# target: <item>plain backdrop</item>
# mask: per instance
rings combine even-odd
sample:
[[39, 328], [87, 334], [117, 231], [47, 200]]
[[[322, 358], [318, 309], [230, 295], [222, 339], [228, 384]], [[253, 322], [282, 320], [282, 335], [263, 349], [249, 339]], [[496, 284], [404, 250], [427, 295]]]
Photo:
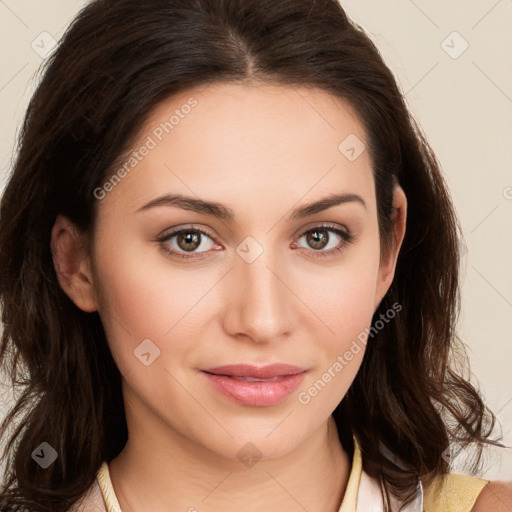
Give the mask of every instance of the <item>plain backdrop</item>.
[[[461, 223], [467, 247], [462, 287], [462, 309], [459, 324], [459, 333], [467, 344], [475, 384], [483, 391], [489, 405], [499, 416], [506, 445], [512, 446], [512, 340], [509, 323], [512, 317], [512, 2], [508, 0], [387, 0], [340, 0], [350, 17], [363, 27], [375, 43], [398, 80], [412, 113], [419, 122], [442, 165]], [[14, 144], [26, 106], [37, 82], [37, 71], [54, 39], [58, 41], [63, 32], [85, 1], [70, 0], [0, 0], [0, 46], [2, 66], [0, 72], [0, 194], [13, 161]], [[484, 477], [491, 479], [512, 480], [512, 449], [493, 450], [489, 452]], [[0, 404], [0, 417], [11, 404], [7, 392]], [[462, 456], [453, 460], [456, 465], [464, 461]]]

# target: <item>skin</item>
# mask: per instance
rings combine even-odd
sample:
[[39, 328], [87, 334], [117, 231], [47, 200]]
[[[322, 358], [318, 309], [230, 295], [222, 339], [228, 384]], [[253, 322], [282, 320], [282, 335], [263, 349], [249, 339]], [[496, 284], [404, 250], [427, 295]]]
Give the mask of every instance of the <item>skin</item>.
[[[508, 482], [495, 480], [496, 481], [489, 481], [482, 489], [478, 495], [470, 512], [512, 512], [512, 482]], [[431, 495], [442, 503], [446, 498], [446, 494], [440, 494], [438, 489], [429, 489], [426, 482], [423, 482], [425, 495]], [[468, 506], [467, 502], [470, 495], [465, 495], [465, 491], [460, 491], [456, 493], [451, 489], [448, 495], [460, 500], [465, 496], [464, 505], [461, 509], [468, 510]], [[443, 506], [437, 501], [437, 507]], [[426, 509], [426, 512], [430, 512], [431, 509]], [[441, 496], [445, 497], [440, 499]]]
[[492, 510], [494, 512], [510, 512], [512, 509], [512, 482], [494, 481], [484, 487], [478, 498], [472, 511], [473, 512], [488, 512]]
[[[83, 237], [65, 217], [58, 216], [52, 234], [52, 248], [60, 285], [81, 310], [99, 312], [113, 356], [123, 376], [123, 392], [130, 438], [124, 449], [109, 465], [112, 482], [123, 512], [227, 511], [337, 512], [349, 477], [351, 461], [342, 447], [331, 414], [346, 393], [361, 364], [364, 348], [306, 405], [297, 400], [298, 393], [311, 387], [371, 324], [372, 315], [392, 283], [398, 254], [405, 231], [407, 202], [401, 187], [395, 187], [395, 246], [387, 260], [381, 262], [374, 183], [368, 151], [351, 162], [337, 147], [351, 133], [367, 144], [363, 127], [347, 103], [321, 90], [257, 84], [216, 84], [189, 89], [160, 103], [142, 127], [133, 148], [138, 150], [155, 128], [194, 96], [198, 104], [98, 203], [99, 213], [90, 252]], [[279, 404], [267, 407], [241, 405], [215, 391], [198, 369], [247, 362], [259, 366], [277, 362], [289, 363], [309, 369], [299, 389]], [[235, 212], [233, 222], [173, 206], [161, 206], [137, 212], [147, 202], [172, 192], [225, 204]], [[158, 239], [175, 227], [188, 228], [191, 224], [210, 233], [195, 250], [198, 259], [181, 259], [165, 253], [164, 246], [189, 255], [176, 238], [160, 243]], [[351, 201], [301, 219], [288, 220], [291, 210], [335, 193], [359, 194], [367, 206]], [[326, 222], [357, 236], [350, 245], [332, 231], [322, 232], [330, 238], [326, 248], [315, 249], [304, 233]], [[160, 355], [147, 367], [133, 353], [143, 339], [149, 339], [160, 349]], [[263, 248], [262, 254], [249, 264], [236, 250], [248, 235]], [[250, 441], [262, 457], [249, 468], [236, 454]], [[343, 250], [321, 258], [318, 254], [341, 245]]]

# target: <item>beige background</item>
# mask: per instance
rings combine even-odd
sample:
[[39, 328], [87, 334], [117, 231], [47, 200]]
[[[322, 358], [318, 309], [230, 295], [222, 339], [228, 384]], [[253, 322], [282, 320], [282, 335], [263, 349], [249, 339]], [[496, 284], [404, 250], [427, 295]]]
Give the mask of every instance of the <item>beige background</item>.
[[[469, 348], [473, 371], [489, 403], [500, 419], [506, 443], [512, 447], [512, 339], [508, 323], [512, 318], [512, 10], [511, 0], [394, 0], [385, 2], [374, 0], [342, 0], [342, 4], [353, 19], [366, 29], [397, 77], [411, 109], [423, 128], [444, 169], [460, 218], [467, 244], [466, 266], [462, 294], [462, 310], [459, 329]], [[0, 0], [0, 47], [2, 64], [0, 78], [1, 133], [0, 144], [0, 192], [12, 161], [14, 143], [26, 105], [37, 80], [36, 72], [50, 43], [50, 35], [57, 40], [85, 0]], [[491, 452], [484, 475], [488, 478], [512, 480], [512, 449]], [[0, 416], [9, 403], [6, 398], [0, 404]], [[456, 469], [464, 458], [462, 454], [455, 458]]]

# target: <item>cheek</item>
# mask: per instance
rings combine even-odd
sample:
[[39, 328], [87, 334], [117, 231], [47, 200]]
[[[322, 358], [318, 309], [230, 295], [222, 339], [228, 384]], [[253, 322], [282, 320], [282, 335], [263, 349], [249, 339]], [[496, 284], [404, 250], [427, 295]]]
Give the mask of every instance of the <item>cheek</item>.
[[165, 362], [168, 367], [171, 361], [164, 350], [172, 340], [172, 360], [186, 359], [188, 354], [193, 352], [194, 344], [189, 341], [197, 338], [203, 309], [211, 298], [207, 297], [219, 277], [203, 270], [195, 272], [167, 261], [165, 256], [155, 244], [150, 247], [139, 240], [133, 241], [116, 231], [116, 245], [108, 244], [109, 237], [105, 236], [97, 243], [95, 255], [95, 278], [100, 314], [112, 354], [123, 376], [141, 363], [134, 357], [134, 351], [144, 340], [149, 339], [162, 351], [159, 365]]
[[99, 292], [100, 307], [110, 312], [129, 331], [137, 336], [154, 337], [160, 336], [174, 325], [184, 313], [187, 305], [202, 292], [195, 287], [193, 273], [184, 269], [174, 269], [160, 249], [157, 242], [147, 240], [121, 221], [122, 215], [115, 210], [111, 219], [104, 220], [101, 236], [95, 242], [95, 263]]
[[302, 273], [297, 285], [304, 301], [313, 313], [319, 330], [316, 336], [312, 335], [315, 340], [315, 350], [319, 357], [315, 366], [314, 371], [304, 383], [297, 397], [299, 403], [305, 406], [316, 414], [334, 410], [348, 390], [358, 371], [363, 359], [374, 310], [374, 304], [378, 266], [378, 248], [373, 246], [352, 254], [341, 262], [338, 267], [325, 269], [312, 273]]
[[[316, 296], [316, 310], [323, 323], [328, 326], [328, 330], [323, 329], [324, 335], [316, 341], [318, 348], [322, 347], [324, 354], [322, 365], [316, 369], [319, 374], [329, 371], [333, 377], [333, 373], [343, 376], [333, 379], [327, 375], [321, 379], [327, 382], [336, 380], [335, 388], [344, 393], [350, 384], [356, 373], [364, 354], [366, 338], [374, 311], [373, 306], [375, 287], [374, 281], [369, 277], [362, 278], [356, 275], [349, 276], [341, 275], [336, 279], [331, 278], [324, 287], [330, 291]], [[342, 369], [337, 362], [341, 360]]]
[[330, 276], [321, 288], [323, 292], [319, 289], [310, 295], [315, 306], [315, 310], [333, 332], [333, 336], [340, 336], [344, 337], [359, 326], [368, 324], [373, 313], [373, 303], [375, 292], [375, 281], [368, 274], [364, 276], [340, 272], [340, 276]]
[[326, 280], [326, 288], [330, 292], [316, 296], [317, 310], [322, 321], [329, 329], [322, 329], [323, 336], [317, 336], [311, 353], [316, 353], [316, 363], [310, 375], [304, 382], [297, 395], [297, 401], [309, 417], [322, 417], [333, 412], [349, 389], [361, 365], [365, 352], [367, 339], [373, 313], [374, 284], [371, 279], [351, 278], [340, 275], [338, 279]]
[[314, 270], [302, 269], [296, 273], [296, 289], [297, 293], [322, 325], [322, 339], [330, 350], [340, 350], [370, 324], [374, 311], [375, 296], [378, 271], [378, 251], [373, 245], [362, 242], [358, 250], [346, 255], [336, 266], [324, 267], [317, 266]]

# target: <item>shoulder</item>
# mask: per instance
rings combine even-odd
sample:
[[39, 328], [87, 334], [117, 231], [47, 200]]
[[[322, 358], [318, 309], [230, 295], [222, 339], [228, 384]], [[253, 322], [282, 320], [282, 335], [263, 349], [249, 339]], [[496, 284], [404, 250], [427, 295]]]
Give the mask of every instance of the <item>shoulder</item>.
[[486, 512], [490, 510], [494, 512], [510, 512], [512, 509], [512, 482], [492, 481], [484, 487], [478, 497], [474, 507], [471, 512]]

